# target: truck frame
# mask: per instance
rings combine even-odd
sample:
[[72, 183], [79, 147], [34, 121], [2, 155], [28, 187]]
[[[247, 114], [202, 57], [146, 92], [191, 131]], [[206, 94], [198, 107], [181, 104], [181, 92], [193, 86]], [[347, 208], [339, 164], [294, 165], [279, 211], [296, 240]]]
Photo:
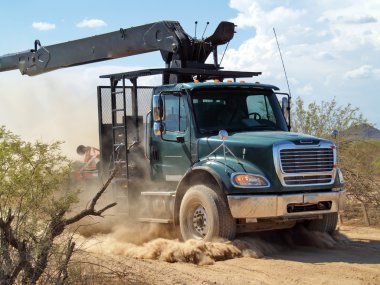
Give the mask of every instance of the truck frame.
[[[113, 190], [121, 211], [140, 222], [163, 223], [179, 228], [183, 239], [198, 239], [211, 240], [218, 237], [233, 239], [237, 232], [290, 228], [300, 223], [313, 230], [331, 232], [335, 230], [339, 213], [344, 207], [345, 192], [343, 178], [337, 163], [337, 149], [332, 142], [314, 137], [290, 132], [290, 95], [278, 92], [277, 86], [243, 81], [239, 79], [257, 77], [261, 72], [226, 71], [218, 63], [217, 47], [230, 41], [234, 35], [235, 24], [223, 21], [211, 36], [205, 39], [196, 39], [186, 34], [178, 22], [162, 21], [85, 39], [44, 47], [36, 40], [34, 50], [0, 57], [0, 72], [19, 68], [22, 74], [35, 75], [60, 68], [154, 51], [160, 51], [166, 67], [100, 76], [109, 80], [109, 86], [98, 86], [99, 143], [101, 155], [100, 172], [106, 174], [118, 167], [119, 175], [113, 182]], [[162, 75], [162, 85], [154, 87], [138, 86], [138, 80], [141, 76]], [[213, 57], [213, 64], [204, 63], [211, 53]]]

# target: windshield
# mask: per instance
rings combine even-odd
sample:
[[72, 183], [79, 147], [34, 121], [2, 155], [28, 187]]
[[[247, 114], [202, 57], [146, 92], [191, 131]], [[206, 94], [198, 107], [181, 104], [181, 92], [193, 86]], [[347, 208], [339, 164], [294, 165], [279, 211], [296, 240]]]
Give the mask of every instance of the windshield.
[[252, 89], [248, 90], [228, 89], [230, 90], [207, 90], [195, 91], [192, 95], [192, 101], [196, 122], [200, 133], [212, 133], [217, 132], [222, 129], [232, 132], [245, 131], [270, 130], [280, 130], [287, 131], [287, 127], [276, 96], [269, 90], [260, 89], [256, 90]]

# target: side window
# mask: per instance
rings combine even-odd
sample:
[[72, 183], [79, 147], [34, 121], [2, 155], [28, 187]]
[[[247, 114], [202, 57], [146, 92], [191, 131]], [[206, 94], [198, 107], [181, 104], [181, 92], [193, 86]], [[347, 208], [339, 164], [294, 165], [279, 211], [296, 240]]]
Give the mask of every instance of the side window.
[[184, 132], [186, 129], [186, 121], [187, 123], [186, 117], [185, 102], [183, 97], [176, 95], [167, 94], [163, 96], [164, 100], [164, 112], [165, 114], [163, 122], [164, 122], [166, 131]]

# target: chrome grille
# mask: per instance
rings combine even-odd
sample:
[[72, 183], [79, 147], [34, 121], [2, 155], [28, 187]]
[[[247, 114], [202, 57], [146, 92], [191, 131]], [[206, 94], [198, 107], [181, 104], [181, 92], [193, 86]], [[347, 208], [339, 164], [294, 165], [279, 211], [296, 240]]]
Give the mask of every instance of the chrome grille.
[[312, 176], [292, 176], [284, 177], [284, 180], [287, 185], [300, 185], [319, 184], [323, 184], [330, 183], [332, 179], [332, 175], [314, 175]]
[[[280, 156], [281, 166], [284, 173], [303, 173], [328, 172], [333, 170], [334, 164], [334, 153], [332, 148], [296, 148], [292, 149], [284, 149], [280, 150]], [[305, 181], [305, 185], [310, 183]], [[316, 182], [319, 183], [327, 183], [325, 182]], [[331, 182], [331, 176], [330, 179]]]

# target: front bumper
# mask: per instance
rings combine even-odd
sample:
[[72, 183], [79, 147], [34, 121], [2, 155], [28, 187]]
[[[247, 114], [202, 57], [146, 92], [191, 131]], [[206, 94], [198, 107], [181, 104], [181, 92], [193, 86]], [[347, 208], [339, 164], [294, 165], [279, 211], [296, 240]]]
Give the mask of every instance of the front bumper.
[[[280, 217], [299, 218], [328, 213], [342, 211], [344, 207], [346, 190], [339, 190], [341, 191], [336, 191], [312, 193], [293, 194], [273, 195], [228, 195], [227, 198], [230, 210], [233, 218], [265, 218]], [[311, 205], [315, 205], [321, 202], [331, 202], [331, 208], [323, 210], [313, 210], [309, 211], [307, 210], [299, 212], [289, 212], [289, 206], [292, 205], [304, 206]]]

